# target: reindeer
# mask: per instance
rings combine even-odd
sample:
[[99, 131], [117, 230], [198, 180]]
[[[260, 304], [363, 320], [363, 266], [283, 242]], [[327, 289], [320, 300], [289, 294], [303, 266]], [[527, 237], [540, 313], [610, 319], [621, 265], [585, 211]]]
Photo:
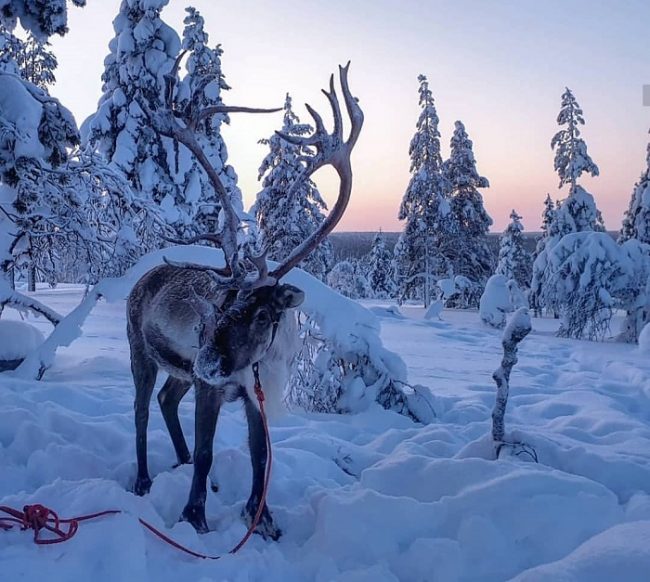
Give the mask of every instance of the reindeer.
[[[257, 365], [264, 391], [283, 391], [297, 347], [297, 321], [291, 310], [303, 303], [304, 295], [300, 289], [278, 281], [315, 249], [340, 220], [348, 204], [352, 182], [350, 156], [363, 124], [363, 113], [349, 89], [347, 77], [349, 64], [339, 68], [340, 83], [350, 121], [349, 137], [344, 141], [341, 111], [331, 75], [329, 91], [323, 90], [330, 103], [334, 119], [333, 133], [328, 134], [318, 113], [307, 104], [308, 110], [315, 122], [315, 132], [307, 138], [278, 134], [293, 144], [310, 147], [313, 154], [304, 158], [305, 172], [295, 181], [306, 179], [322, 166], [331, 165], [340, 177], [339, 194], [334, 207], [318, 229], [273, 270], [269, 271], [265, 253], [255, 255], [249, 246], [238, 243], [239, 220], [217, 173], [210, 164], [193, 134], [198, 122], [212, 114], [237, 111], [260, 112], [246, 108], [221, 106], [198, 110], [190, 105], [182, 111], [174, 110], [172, 97], [178, 66], [178, 60], [168, 81], [166, 110], [153, 112], [141, 104], [156, 131], [185, 145], [201, 164], [219, 197], [225, 224], [220, 232], [201, 235], [187, 242], [210, 240], [223, 250], [226, 266], [221, 268], [190, 263], [168, 263], [150, 270], [136, 283], [129, 296], [127, 329], [135, 389], [135, 411], [137, 475], [133, 491], [138, 495], [145, 495], [152, 485], [147, 464], [147, 429], [150, 401], [159, 368], [169, 375], [158, 395], [158, 401], [180, 465], [192, 461], [178, 417], [178, 405], [191, 386], [195, 386], [195, 439], [193, 457], [194, 472], [189, 497], [181, 516], [200, 533], [209, 531], [205, 516], [206, 482], [213, 460], [213, 442], [219, 410], [223, 402], [243, 400], [248, 425], [249, 445], [253, 474], [251, 494], [243, 511], [243, 518], [250, 526], [260, 506], [268, 454], [262, 418], [253, 395], [253, 366]], [[256, 532], [277, 541], [282, 532], [275, 526], [268, 508], [264, 505]]]

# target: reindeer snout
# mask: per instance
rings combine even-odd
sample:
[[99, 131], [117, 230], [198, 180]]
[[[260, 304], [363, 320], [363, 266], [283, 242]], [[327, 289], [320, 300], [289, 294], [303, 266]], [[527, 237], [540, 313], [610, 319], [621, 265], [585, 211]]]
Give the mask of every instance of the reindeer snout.
[[210, 384], [219, 386], [226, 383], [228, 379], [233, 373], [233, 366], [229, 359], [221, 356], [210, 350], [200, 350], [196, 358], [194, 364], [194, 374], [200, 379]]

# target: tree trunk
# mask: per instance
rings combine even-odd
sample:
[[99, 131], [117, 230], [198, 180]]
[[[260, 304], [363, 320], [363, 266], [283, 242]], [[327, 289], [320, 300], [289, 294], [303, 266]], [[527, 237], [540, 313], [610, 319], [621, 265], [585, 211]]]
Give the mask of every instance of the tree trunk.
[[32, 260], [30, 263], [28, 269], [28, 292], [36, 292], [36, 268]]

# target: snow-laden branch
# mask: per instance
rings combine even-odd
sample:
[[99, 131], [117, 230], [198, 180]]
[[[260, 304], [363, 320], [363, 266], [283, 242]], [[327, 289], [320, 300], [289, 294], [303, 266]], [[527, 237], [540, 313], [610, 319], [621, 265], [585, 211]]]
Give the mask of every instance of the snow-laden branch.
[[497, 386], [496, 402], [492, 414], [492, 436], [495, 443], [503, 444], [505, 433], [505, 427], [504, 420], [509, 392], [509, 380], [512, 369], [517, 362], [518, 345], [528, 334], [532, 328], [528, 308], [522, 307], [514, 313], [504, 331], [502, 340], [503, 352], [502, 365], [492, 374]]
[[44, 317], [55, 326], [59, 324], [63, 317], [54, 310], [35, 299], [20, 293], [10, 288], [7, 280], [0, 276], [0, 313], [2, 313], [3, 308], [7, 305], [21, 311], [31, 311]]

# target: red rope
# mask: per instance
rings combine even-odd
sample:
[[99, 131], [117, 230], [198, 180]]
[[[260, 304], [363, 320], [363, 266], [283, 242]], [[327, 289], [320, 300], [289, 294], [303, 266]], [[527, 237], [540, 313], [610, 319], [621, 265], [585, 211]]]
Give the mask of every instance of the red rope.
[[[108, 510], [79, 516], [72, 518], [60, 518], [56, 512], [40, 504], [24, 506], [22, 512], [7, 506], [0, 506], [0, 512], [6, 514], [6, 517], [0, 516], [0, 529], [7, 531], [18, 525], [21, 530], [33, 529], [34, 533], [34, 543], [41, 545], [46, 545], [64, 542], [72, 538], [76, 533], [80, 522], [94, 519], [102, 516], [120, 514], [122, 510]], [[262, 495], [256, 514], [250, 526], [241, 541], [227, 553], [233, 554], [240, 550], [250, 538], [260, 521], [262, 513], [266, 505], [266, 498], [270, 479], [272, 460], [272, 452], [267, 418], [264, 407], [264, 395], [259, 378], [258, 366], [254, 364], [253, 368], [255, 379], [255, 391], [258, 401], [263, 422], [268, 455]], [[196, 558], [216, 560], [222, 558], [196, 552], [180, 544], [141, 518], [138, 518], [140, 523], [153, 534], [173, 547]], [[51, 536], [43, 537], [42, 530], [50, 532]], [[62, 528], [67, 525], [67, 529]]]

